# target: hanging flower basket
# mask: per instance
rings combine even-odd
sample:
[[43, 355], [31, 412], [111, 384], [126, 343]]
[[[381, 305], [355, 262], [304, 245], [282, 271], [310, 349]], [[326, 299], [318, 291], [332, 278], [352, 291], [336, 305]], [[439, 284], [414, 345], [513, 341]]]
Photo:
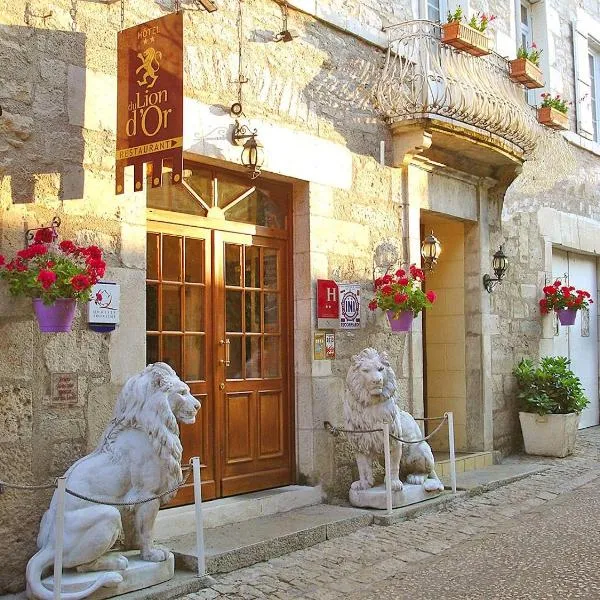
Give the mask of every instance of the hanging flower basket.
[[455, 48], [474, 56], [482, 56], [490, 53], [490, 38], [480, 31], [463, 23], [454, 21], [448, 23], [442, 24], [442, 42]]
[[589, 309], [590, 305], [594, 303], [590, 293], [585, 290], [577, 289], [573, 286], [563, 285], [561, 280], [557, 279], [553, 284], [547, 285], [543, 288], [544, 298], [540, 299], [539, 303], [541, 314], [547, 314], [554, 309], [562, 326], [569, 326], [574, 324], [576, 319], [576, 314], [578, 310]]
[[524, 58], [517, 58], [509, 62], [509, 76], [512, 81], [522, 84], [528, 89], [532, 89], [544, 87], [544, 78], [541, 69], [528, 59]]
[[54, 332], [69, 332], [71, 329], [76, 307], [76, 300], [73, 298], [62, 298], [56, 299], [54, 303], [46, 306], [41, 298], [34, 298], [32, 301], [35, 314], [37, 318], [39, 326], [41, 332], [45, 333]]
[[17, 256], [8, 262], [0, 254], [0, 278], [8, 283], [10, 293], [14, 296], [32, 297], [34, 310], [42, 332], [61, 332], [70, 331], [77, 301], [86, 302], [90, 300], [92, 286], [104, 276], [106, 265], [102, 257], [102, 251], [98, 246], [79, 247], [69, 240], [64, 240], [58, 243], [58, 235], [53, 228], [39, 228], [36, 233], [31, 245], [17, 252]]
[[394, 316], [394, 312], [390, 310], [387, 311], [387, 316], [392, 332], [407, 332], [411, 330], [412, 324], [414, 317], [412, 311], [406, 311], [399, 313], [397, 317]]
[[567, 130], [569, 127], [569, 122], [567, 114], [551, 107], [547, 106], [538, 108], [538, 122], [550, 128], [561, 130]]
[[573, 326], [576, 320], [577, 310], [569, 308], [564, 309], [560, 309], [556, 311], [557, 315], [559, 321], [562, 326]]
[[422, 291], [422, 283], [425, 278], [423, 271], [412, 264], [407, 272], [403, 269], [397, 269], [395, 276], [389, 273], [374, 281], [375, 296], [369, 303], [369, 309], [373, 311], [380, 309], [385, 311], [391, 328], [393, 332], [403, 332], [410, 331], [414, 316], [419, 314], [423, 309], [431, 307], [437, 298], [434, 290]]

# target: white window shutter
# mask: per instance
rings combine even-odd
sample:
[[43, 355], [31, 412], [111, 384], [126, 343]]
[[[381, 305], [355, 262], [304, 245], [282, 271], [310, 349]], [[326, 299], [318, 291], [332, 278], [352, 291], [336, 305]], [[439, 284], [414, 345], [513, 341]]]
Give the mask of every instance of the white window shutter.
[[589, 19], [585, 19], [582, 14], [578, 10], [578, 18], [573, 21], [572, 26], [573, 48], [575, 84], [575, 91], [574, 108], [576, 112], [576, 121], [577, 131], [581, 136], [589, 139], [593, 139], [593, 124], [591, 100], [591, 76], [589, 68], [588, 48], [589, 24]]

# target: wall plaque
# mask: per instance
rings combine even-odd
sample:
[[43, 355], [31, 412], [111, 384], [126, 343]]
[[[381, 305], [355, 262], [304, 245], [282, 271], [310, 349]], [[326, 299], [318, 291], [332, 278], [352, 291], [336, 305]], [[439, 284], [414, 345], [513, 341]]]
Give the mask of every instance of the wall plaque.
[[76, 373], [51, 373], [51, 397], [50, 402], [53, 407], [69, 407], [77, 404], [78, 398], [78, 379]]
[[124, 168], [129, 165], [134, 165], [134, 184], [136, 192], [143, 188], [144, 164], [150, 162], [152, 166], [152, 188], [162, 185], [163, 161], [172, 168], [172, 183], [180, 183], [182, 174], [183, 118], [183, 12], [179, 11], [119, 32], [117, 40], [118, 69], [116, 170], [116, 194], [124, 193]]
[[355, 329], [360, 328], [360, 284], [339, 284], [340, 308], [340, 325], [341, 329]]

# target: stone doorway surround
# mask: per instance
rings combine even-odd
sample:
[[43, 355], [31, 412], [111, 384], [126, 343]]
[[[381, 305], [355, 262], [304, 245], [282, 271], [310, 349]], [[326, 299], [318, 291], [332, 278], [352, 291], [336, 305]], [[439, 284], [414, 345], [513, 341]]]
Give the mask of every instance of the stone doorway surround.
[[[491, 270], [491, 257], [489, 237], [488, 191], [498, 182], [493, 178], [475, 176], [418, 158], [403, 167], [403, 195], [405, 199], [405, 242], [408, 262], [420, 264], [421, 227], [436, 218], [462, 221], [464, 225], [464, 306], [465, 328], [465, 403], [464, 451], [493, 451], [493, 412], [491, 380], [491, 330], [490, 299], [482, 284], [483, 274]], [[411, 385], [411, 405], [406, 408], [421, 417], [425, 411], [423, 368], [423, 342], [422, 317], [415, 320], [411, 337], [410, 368], [413, 374]], [[443, 249], [440, 261], [444, 260]]]

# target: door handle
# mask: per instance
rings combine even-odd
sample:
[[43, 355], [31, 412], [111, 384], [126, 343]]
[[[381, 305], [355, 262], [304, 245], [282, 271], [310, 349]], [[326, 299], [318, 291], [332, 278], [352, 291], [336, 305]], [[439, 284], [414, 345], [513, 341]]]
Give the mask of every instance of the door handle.
[[230, 341], [227, 337], [225, 340], [220, 340], [220, 342], [219, 342], [221, 346], [225, 346], [225, 359], [220, 359], [220, 363], [225, 365], [226, 367], [230, 366]]

